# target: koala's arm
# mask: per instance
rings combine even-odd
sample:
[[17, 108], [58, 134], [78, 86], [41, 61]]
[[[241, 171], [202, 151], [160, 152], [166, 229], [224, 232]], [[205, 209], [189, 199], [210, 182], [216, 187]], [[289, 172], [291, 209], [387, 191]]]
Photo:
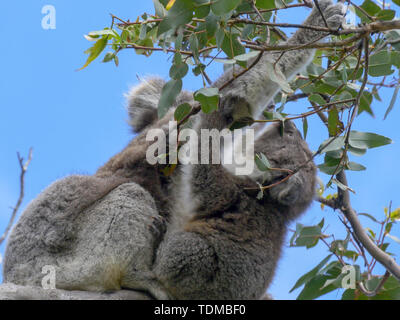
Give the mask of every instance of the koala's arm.
[[[241, 118], [247, 116], [254, 118], [258, 118], [261, 113], [274, 97], [280, 90], [279, 85], [270, 79], [268, 68], [268, 64], [274, 64], [279, 57], [281, 53], [264, 53], [257, 65], [240, 77], [239, 77], [221, 92], [222, 95], [220, 108], [223, 115], [228, 118], [227, 123]], [[285, 52], [276, 65], [277, 70], [282, 72], [287, 79], [289, 80], [297, 73], [306, 67], [311, 61], [316, 50], [310, 49], [299, 49]], [[334, 29], [340, 27], [342, 23], [344, 14], [344, 7], [342, 3], [332, 4], [331, 0], [320, 0], [319, 5], [330, 27]], [[299, 28], [297, 32], [287, 41], [288, 44], [299, 45], [310, 43], [317, 41], [322, 38], [326, 33], [303, 28]], [[318, 9], [314, 7], [310, 15], [303, 23], [307, 25], [326, 27]], [[228, 71], [217, 80], [214, 86], [218, 87], [224, 83], [232, 77], [232, 71]], [[245, 108], [249, 110], [242, 110]]]

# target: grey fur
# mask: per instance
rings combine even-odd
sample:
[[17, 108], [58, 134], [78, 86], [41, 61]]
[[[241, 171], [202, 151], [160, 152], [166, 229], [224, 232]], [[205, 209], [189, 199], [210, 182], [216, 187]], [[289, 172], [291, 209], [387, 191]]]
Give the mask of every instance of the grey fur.
[[[125, 149], [111, 159], [92, 176], [72, 176], [54, 183], [29, 205], [10, 235], [4, 262], [4, 281], [20, 285], [40, 287], [43, 265], [56, 266], [56, 285], [58, 289], [96, 291], [119, 290], [123, 288], [145, 291], [155, 298], [188, 299], [261, 299], [273, 277], [288, 223], [299, 216], [310, 204], [314, 194], [315, 170], [308, 147], [293, 124], [288, 121], [281, 136], [280, 124], [272, 125], [255, 143], [256, 152], [264, 152], [274, 166], [293, 170], [304, 165], [296, 175], [266, 192], [263, 198], [258, 201], [252, 189], [257, 188], [256, 181], [264, 180], [266, 184], [282, 180], [283, 173], [275, 170], [267, 174], [255, 171], [250, 177], [240, 178], [232, 174], [221, 165], [195, 165], [179, 166], [176, 177], [167, 178], [160, 174], [161, 165], [151, 166], [145, 160], [146, 150], [150, 143], [144, 139], [149, 128], [166, 128], [172, 111], [159, 121], [148, 110], [155, 110], [162, 82], [149, 80], [149, 87], [144, 85], [132, 95], [129, 110], [135, 130], [144, 130]], [[268, 78], [263, 64], [274, 58], [266, 55], [260, 65], [236, 80], [223, 91], [219, 110], [211, 115], [199, 115], [195, 128], [226, 128], [235, 117], [247, 113], [255, 117], [280, 88]], [[300, 70], [313, 54], [313, 50], [299, 50], [286, 53], [278, 65], [287, 77]], [[341, 5], [331, 5], [331, 1], [325, 0], [319, 2], [329, 23], [337, 27], [341, 22]], [[301, 28], [288, 42], [300, 44], [316, 39], [320, 33]], [[305, 23], [315, 25], [324, 25], [315, 8]], [[232, 75], [227, 71], [217, 83], [223, 82]], [[182, 196], [189, 195], [190, 206], [182, 202]], [[181, 101], [190, 101], [191, 95], [184, 95]]]
[[[191, 178], [192, 194], [198, 204], [192, 211], [186, 214], [190, 217], [181, 229], [168, 232], [158, 251], [155, 266], [155, 273], [171, 297], [181, 299], [260, 299], [264, 294], [274, 275], [286, 232], [287, 224], [304, 212], [313, 199], [315, 183], [315, 166], [311, 161], [292, 178], [267, 191], [262, 200], [256, 200], [257, 191], [244, 192], [245, 189], [257, 189], [257, 184], [250, 178], [242, 179], [231, 174], [221, 165], [193, 165]], [[311, 158], [311, 153], [295, 126], [288, 121], [282, 137], [279, 125], [274, 125], [256, 141], [256, 152], [264, 152], [274, 166], [294, 170]], [[269, 175], [266, 185], [283, 179], [282, 172], [277, 172]]]
[[[120, 185], [81, 211], [66, 211], [68, 202], [73, 204], [74, 197], [89, 193], [81, 188], [89, 180], [100, 180], [94, 177], [72, 176], [53, 184], [31, 203], [15, 227], [8, 242], [4, 268], [4, 281], [21, 285], [40, 286], [43, 277], [42, 268], [47, 265], [55, 267], [57, 288], [68, 290], [104, 291], [117, 290], [122, 288], [149, 289], [148, 285], [152, 282], [150, 272], [154, 257], [154, 253], [159, 241], [159, 234], [151, 232], [157, 220], [161, 220], [153, 200], [149, 193], [135, 183], [126, 183]], [[100, 186], [106, 183], [94, 182]], [[60, 194], [66, 202], [61, 202]]]

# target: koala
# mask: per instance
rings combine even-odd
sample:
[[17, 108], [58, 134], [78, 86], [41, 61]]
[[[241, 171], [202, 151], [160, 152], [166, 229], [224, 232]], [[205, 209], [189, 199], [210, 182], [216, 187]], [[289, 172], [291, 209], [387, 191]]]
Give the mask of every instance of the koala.
[[[288, 174], [283, 171], [261, 172], [255, 169], [251, 175], [243, 177], [234, 175], [224, 164], [195, 164], [179, 165], [172, 177], [166, 177], [160, 171], [162, 164], [150, 165], [146, 160], [146, 151], [151, 143], [145, 138], [151, 128], [167, 129], [175, 107], [184, 102], [193, 103], [192, 93], [182, 92], [167, 115], [158, 120], [156, 108], [164, 82], [157, 78], [146, 81], [132, 90], [128, 96], [131, 127], [140, 133], [126, 148], [113, 157], [92, 176], [72, 176], [56, 181], [31, 202], [10, 234], [5, 254], [3, 275], [5, 282], [25, 286], [41, 286], [43, 279], [43, 266], [54, 267], [56, 288], [66, 290], [105, 292], [118, 292], [122, 289], [133, 290], [155, 299], [259, 299], [263, 297], [274, 275], [288, 224], [304, 212], [310, 204], [314, 195], [316, 169], [311, 159], [312, 155], [300, 133], [290, 121], [270, 125], [254, 142], [255, 151], [265, 153], [274, 167], [295, 170], [302, 166], [300, 170], [286, 181], [266, 190], [262, 198], [257, 198], [252, 190], [257, 189], [257, 181], [271, 184], [281, 180]], [[256, 119], [280, 89], [269, 77], [266, 66], [277, 58], [277, 54], [264, 54], [257, 66], [235, 80], [221, 92], [219, 109], [211, 114], [197, 114], [193, 128], [198, 132], [202, 129], [226, 129], [232, 122], [248, 116]], [[313, 50], [300, 49], [284, 53], [276, 67], [289, 79], [310, 62], [314, 54]], [[331, 28], [339, 28], [343, 19], [343, 6], [325, 0], [318, 2]], [[307, 29], [299, 29], [287, 43], [299, 45], [319, 40], [324, 34]], [[313, 9], [305, 25], [325, 26], [319, 10]], [[213, 86], [218, 86], [232, 77], [232, 72], [226, 71]]]

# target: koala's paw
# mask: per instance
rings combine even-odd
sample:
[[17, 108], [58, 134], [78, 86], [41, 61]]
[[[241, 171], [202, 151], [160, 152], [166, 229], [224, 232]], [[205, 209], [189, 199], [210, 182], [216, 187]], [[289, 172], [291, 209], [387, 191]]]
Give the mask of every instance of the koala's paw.
[[[346, 12], [346, 8], [343, 3], [339, 2], [335, 4], [330, 0], [318, 0], [319, 7], [324, 16], [329, 27], [333, 29], [336, 29], [340, 27], [344, 21], [344, 16]], [[321, 26], [325, 26], [325, 23], [321, 15], [320, 11], [315, 5], [314, 7], [312, 17], [312, 24], [316, 24]]]
[[[333, 5], [333, 4], [332, 0], [317, 0], [318, 2], [318, 4], [321, 10], [323, 11], [328, 7]], [[307, 0], [307, 2], [305, 3], [307, 3], [311, 2], [314, 7], [315, 7], [315, 5], [314, 0]]]
[[274, 187], [270, 189], [270, 196], [278, 202], [282, 204], [287, 206], [294, 205], [301, 194], [303, 189], [302, 186], [303, 182], [301, 177], [297, 173], [289, 179], [289, 180]]
[[341, 3], [336, 3], [338, 4], [333, 4], [327, 7], [323, 12], [329, 27], [333, 29], [336, 29], [340, 27], [344, 21], [344, 17], [346, 13], [346, 6]]

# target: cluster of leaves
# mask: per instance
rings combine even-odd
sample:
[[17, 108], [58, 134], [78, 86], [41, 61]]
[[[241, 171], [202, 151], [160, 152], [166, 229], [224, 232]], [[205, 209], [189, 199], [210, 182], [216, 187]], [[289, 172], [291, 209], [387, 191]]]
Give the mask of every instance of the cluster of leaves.
[[[246, 52], [246, 42], [274, 44], [285, 37], [282, 30], [255, 24], [236, 23], [236, 18], [246, 16], [252, 20], [262, 19], [257, 14], [262, 14], [263, 21], [270, 21], [275, 11], [288, 5], [291, 1], [274, 0], [259, 0], [254, 3], [259, 13], [255, 12], [251, 0], [219, 0], [211, 2], [207, 0], [154, 0], [155, 15], [144, 14], [133, 23], [113, 17], [113, 26], [100, 31], [90, 32], [86, 38], [97, 41], [86, 53], [90, 54], [84, 67], [97, 58], [109, 43], [113, 50], [105, 55], [103, 62], [114, 61], [118, 65], [118, 52], [127, 48], [133, 48], [137, 54], [149, 56], [156, 50], [173, 53], [170, 78], [163, 89], [158, 108], [159, 116], [163, 116], [168, 110], [183, 87], [183, 79], [188, 73], [191, 66], [194, 75], [203, 77], [204, 88], [194, 93], [195, 100], [199, 102], [203, 112], [210, 113], [218, 108], [219, 96], [219, 88], [207, 88], [205, 79], [209, 79], [206, 73], [209, 62], [221, 62], [227, 65], [237, 65], [244, 67], [259, 54], [258, 50]], [[281, 105], [273, 115], [265, 113], [266, 119], [282, 121], [288, 117], [284, 112], [287, 95], [297, 90], [307, 94], [309, 102], [314, 105], [323, 106], [330, 102], [348, 101], [330, 106], [324, 110], [328, 118], [328, 132], [332, 138], [322, 143], [319, 153], [325, 153], [325, 161], [318, 166], [321, 171], [332, 176], [342, 170], [365, 171], [364, 166], [348, 159], [347, 151], [358, 156], [365, 154], [366, 149], [391, 143], [390, 139], [370, 133], [351, 132], [350, 139], [344, 137], [346, 126], [341, 119], [357, 105], [358, 114], [365, 112], [374, 116], [372, 105], [375, 100], [381, 101], [379, 94], [379, 85], [400, 66], [400, 32], [393, 30], [388, 32], [369, 36], [370, 47], [368, 57], [362, 54], [363, 48], [358, 42], [346, 48], [318, 50], [313, 63], [309, 65], [305, 73], [290, 84], [271, 67], [270, 74], [272, 79], [279, 83], [285, 93], [277, 96], [274, 103]], [[389, 20], [394, 18], [394, 10], [382, 9], [371, 0], [365, 0], [361, 6], [350, 7], [363, 23], [378, 20]], [[177, 107], [177, 121], [184, 119], [190, 112], [193, 107], [186, 104]], [[395, 78], [396, 85], [393, 96], [387, 110], [387, 115], [394, 106], [400, 86]], [[308, 130], [307, 116], [303, 116], [303, 132], [306, 137]], [[363, 79], [374, 84], [360, 92]], [[346, 40], [350, 35], [333, 36], [333, 40]], [[364, 70], [368, 58], [368, 71]], [[121, 22], [113, 28], [117, 19]], [[217, 57], [223, 52], [225, 57]], [[369, 78], [379, 78], [374, 82]]]
[[[266, 27], [242, 23], [234, 23], [235, 18], [245, 14], [252, 19], [256, 17], [256, 13], [246, 14], [254, 11], [250, 1], [244, 0], [219, 0], [215, 1], [201, 0], [153, 0], [155, 11], [154, 15], [144, 14], [134, 22], [126, 22], [114, 16], [112, 26], [103, 30], [91, 32], [85, 37], [89, 40], [97, 42], [85, 52], [89, 55], [87, 61], [81, 69], [85, 68], [93, 61], [109, 46], [113, 51], [106, 53], [103, 62], [113, 61], [118, 65], [118, 53], [124, 49], [134, 49], [137, 54], [149, 56], [155, 51], [173, 52], [173, 57], [170, 72], [170, 79], [165, 85], [159, 105], [159, 116], [164, 115], [182, 89], [182, 79], [187, 75], [190, 67], [195, 76], [202, 76], [205, 85], [207, 77], [206, 70], [210, 62], [220, 62], [226, 65], [232, 65], [236, 64], [242, 67], [246, 67], [249, 61], [259, 54], [258, 52], [246, 52], [246, 45], [239, 39], [263, 43], [268, 39], [270, 44], [276, 43], [281, 37], [278, 32], [270, 33]], [[199, 101], [203, 112], [210, 113], [218, 108], [219, 88], [204, 88], [195, 93], [195, 100]], [[294, 0], [260, 0], [256, 2], [258, 10], [267, 11], [262, 13], [264, 21], [269, 21], [275, 8], [281, 8]], [[190, 112], [186, 105], [178, 107], [180, 116], [183, 118]], [[222, 52], [226, 56], [222, 58], [218, 57]], [[121, 23], [115, 25], [116, 20]]]
[[[211, 83], [206, 71], [211, 63], [222, 63], [237, 73], [249, 69], [265, 46], [271, 47], [287, 37], [281, 25], [273, 25], [280, 10], [297, 10], [289, 4], [294, 0], [153, 0], [155, 11], [154, 15], [144, 14], [132, 22], [113, 16], [111, 27], [89, 33], [86, 38], [95, 44], [86, 51], [88, 58], [83, 69], [98, 57], [107, 47], [111, 50], [104, 55], [103, 63], [113, 61], [118, 65], [118, 54], [121, 50], [132, 49], [139, 55], [151, 56], [154, 51], [161, 51], [172, 55], [169, 81], [164, 86], [158, 108], [160, 118], [166, 113], [182, 89], [184, 79], [190, 72], [203, 78], [204, 87], [193, 93], [203, 113], [211, 113], [218, 108], [221, 88], [206, 86]], [[343, 170], [359, 171], [367, 169], [362, 165], [350, 160], [350, 156], [363, 156], [368, 149], [384, 146], [391, 143], [390, 139], [374, 133], [351, 130], [352, 123], [359, 114], [366, 113], [374, 117], [374, 103], [382, 100], [379, 94], [381, 87], [393, 88], [393, 96], [387, 107], [385, 118], [390, 114], [395, 104], [400, 85], [399, 78], [392, 75], [400, 69], [400, 30], [392, 30], [371, 34], [332, 33], [329, 40], [346, 45], [319, 47], [313, 61], [303, 73], [290, 82], [271, 65], [269, 72], [271, 79], [280, 85], [282, 92], [275, 97], [276, 111], [263, 113], [267, 122], [301, 118], [303, 122], [303, 136], [307, 137], [308, 127], [307, 118], [317, 113], [326, 121], [328, 139], [322, 142], [314, 156], [324, 154], [323, 162], [318, 165], [320, 171], [331, 176], [328, 185], [335, 184], [343, 190], [353, 190], [334, 179], [335, 174]], [[350, 234], [346, 239], [333, 241], [329, 246], [332, 253], [315, 268], [298, 280], [293, 290], [304, 285], [298, 299], [315, 298], [340, 287], [344, 276], [342, 270], [344, 258], [350, 259], [356, 270], [357, 280], [364, 282], [368, 290], [374, 290], [379, 277], [372, 277], [372, 267], [365, 272], [355, 263], [363, 254], [362, 249], [350, 250], [348, 246], [352, 239]], [[350, 4], [349, 9], [356, 15], [361, 23], [393, 20], [395, 16], [394, 10], [379, 6], [372, 0], [366, 0], [359, 6]], [[322, 233], [323, 221], [315, 226], [298, 225], [291, 241], [292, 246], [314, 247], [320, 240], [326, 241], [328, 237]], [[285, 113], [286, 106], [297, 93], [306, 98], [313, 109], [295, 116]], [[186, 103], [178, 106], [175, 112], [175, 120], [180, 121], [188, 118], [195, 107]], [[398, 298], [400, 289], [390, 278], [385, 283], [380, 294]], [[257, 155], [255, 161], [261, 171], [272, 170], [266, 155]], [[346, 290], [342, 298], [362, 299], [366, 297], [358, 288]], [[385, 221], [383, 234], [395, 240], [388, 229], [397, 219], [392, 212]], [[384, 251], [387, 245], [371, 231], [369, 235]], [[338, 257], [337, 261], [326, 264], [334, 256]], [[395, 4], [400, 6], [400, 0], [392, 0]], [[325, 199], [329, 200], [333, 197], [328, 195]], [[273, 23], [266, 27], [265, 22]], [[321, 187], [321, 197], [324, 191]]]
[[[303, 286], [303, 288], [296, 299], [303, 300], [314, 299], [338, 289], [345, 289], [342, 294], [342, 300], [384, 300], [382, 299], [396, 300], [400, 299], [400, 283], [392, 276], [385, 278], [385, 276], [376, 276], [372, 275], [373, 270], [376, 265], [376, 260], [372, 258], [368, 258], [349, 230], [344, 240], [335, 240], [330, 243], [327, 240], [332, 237], [323, 233], [324, 224], [324, 220], [313, 226], [305, 226], [299, 223], [296, 225], [296, 229], [290, 241], [291, 246], [311, 248], [316, 246], [321, 240], [328, 246], [331, 253], [326, 257], [315, 267], [312, 270], [301, 276], [291, 290], [291, 292]], [[400, 239], [390, 234], [392, 228], [400, 219], [400, 208], [392, 211], [385, 207], [385, 221], [379, 221], [369, 214], [361, 213], [358, 215], [367, 217], [382, 227], [379, 236], [368, 228], [368, 234], [371, 240], [375, 242], [382, 250], [386, 252], [390, 243], [385, 241], [386, 237], [390, 238], [400, 244]], [[361, 260], [367, 270], [362, 273], [362, 268], [359, 262]], [[333, 257], [337, 257], [337, 260], [329, 262]], [[380, 285], [380, 291], [374, 292]]]

